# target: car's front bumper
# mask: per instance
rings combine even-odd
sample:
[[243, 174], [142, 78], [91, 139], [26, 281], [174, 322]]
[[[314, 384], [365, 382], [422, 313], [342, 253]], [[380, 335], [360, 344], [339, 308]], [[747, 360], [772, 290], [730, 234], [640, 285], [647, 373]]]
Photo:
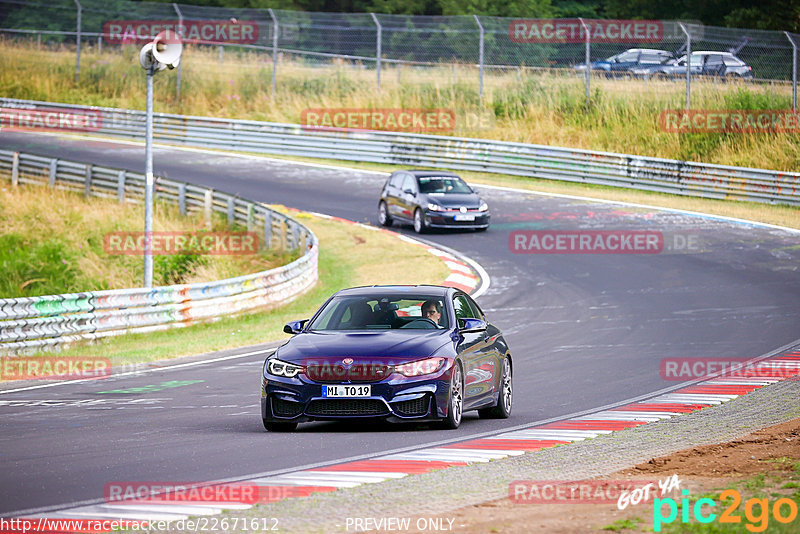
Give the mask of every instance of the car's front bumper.
[[407, 421], [425, 421], [440, 420], [447, 416], [450, 373], [449, 368], [436, 374], [416, 379], [391, 377], [383, 381], [371, 383], [371, 396], [352, 398], [328, 398], [322, 396], [322, 384], [310, 381], [303, 374], [291, 379], [270, 376], [262, 379], [261, 404], [262, 419], [269, 422], [304, 422], [318, 420], [345, 420], [379, 418], [394, 422]]
[[[430, 228], [462, 228], [469, 229], [488, 228], [490, 221], [490, 216], [489, 212], [468, 212], [464, 214], [460, 212], [450, 212], [426, 211], [425, 215], [426, 223]], [[475, 218], [472, 220], [456, 220], [465, 215], [470, 215]]]

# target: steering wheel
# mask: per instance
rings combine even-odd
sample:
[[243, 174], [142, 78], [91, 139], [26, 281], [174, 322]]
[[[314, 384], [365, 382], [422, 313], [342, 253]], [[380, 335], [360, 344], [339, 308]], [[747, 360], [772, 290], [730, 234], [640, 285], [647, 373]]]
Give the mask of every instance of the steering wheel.
[[418, 324], [425, 325], [423, 329], [439, 329], [440, 327], [432, 319], [425, 317], [418, 317], [402, 326], [401, 328], [418, 328], [410, 325]]

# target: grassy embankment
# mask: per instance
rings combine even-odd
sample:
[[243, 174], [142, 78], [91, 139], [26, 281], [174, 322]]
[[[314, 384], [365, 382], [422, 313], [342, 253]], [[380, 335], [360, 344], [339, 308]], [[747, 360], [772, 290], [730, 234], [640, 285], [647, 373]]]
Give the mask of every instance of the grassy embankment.
[[[467, 111], [479, 110], [493, 118], [488, 126], [458, 126], [455, 134], [495, 139], [783, 170], [797, 170], [800, 166], [800, 138], [795, 134], [676, 134], [661, 131], [658, 118], [663, 109], [682, 109], [686, 92], [682, 83], [668, 81], [592, 80], [592, 107], [585, 109], [583, 80], [576, 76], [487, 71], [483, 104], [477, 95], [477, 75], [471, 67], [459, 67], [455, 79], [450, 67], [419, 69], [403, 66], [399, 82], [396, 69], [388, 65], [382, 73], [382, 92], [375, 91], [375, 71], [342, 65], [317, 69], [294, 62], [279, 63], [276, 101], [270, 99], [272, 70], [265, 53], [226, 53], [220, 65], [216, 51], [188, 47], [183, 56], [181, 100], [175, 101], [176, 72], [165, 72], [155, 78], [155, 110], [186, 114], [298, 123], [305, 108], [448, 108], [456, 111], [456, 124], [464, 123]], [[16, 61], [23, 45], [0, 42], [0, 96], [139, 109], [145, 108], [144, 75], [138, 64], [138, 48], [106, 49], [99, 55], [93, 47], [82, 52], [81, 82], [74, 83], [74, 51], [36, 50], [35, 45], [25, 47], [26, 62]], [[791, 107], [791, 87], [733, 83], [724, 84], [697, 80], [692, 85], [692, 107], [700, 109], [785, 109]]]
[[[282, 327], [288, 320], [307, 317], [332, 293], [344, 287], [378, 283], [439, 283], [448, 276], [449, 270], [421, 247], [411, 245], [385, 233], [349, 224], [324, 220], [302, 214], [292, 214], [310, 227], [320, 239], [319, 282], [312, 290], [287, 306], [271, 311], [224, 318], [218, 322], [195, 325], [182, 329], [109, 338], [93, 345], [77, 344], [61, 353], [66, 356], [110, 356], [114, 365], [175, 357], [275, 340], [283, 338]], [[3, 270], [3, 296], [14, 296], [139, 286], [142, 278], [142, 256], [110, 256], [103, 251], [103, 235], [110, 231], [134, 231], [142, 225], [143, 208], [137, 205], [121, 207], [116, 201], [101, 199], [86, 200], [79, 195], [40, 187], [11, 188], [6, 181], [0, 193], [0, 266]], [[156, 256], [156, 266], [170, 266], [155, 273], [162, 277], [177, 277], [174, 281], [187, 282], [216, 279], [262, 270], [291, 261], [290, 255], [266, 253], [255, 256]], [[160, 230], [191, 230], [202, 227], [202, 215], [181, 217], [174, 208], [158, 204], [155, 213], [155, 229]], [[48, 210], [39, 210], [42, 204], [50, 206]], [[222, 220], [218, 229], [226, 229]]]

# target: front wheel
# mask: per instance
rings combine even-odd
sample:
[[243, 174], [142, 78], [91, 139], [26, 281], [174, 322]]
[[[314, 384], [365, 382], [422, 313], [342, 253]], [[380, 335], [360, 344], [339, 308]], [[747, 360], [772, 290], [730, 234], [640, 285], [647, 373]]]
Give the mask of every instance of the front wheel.
[[384, 201], [380, 201], [378, 209], [378, 221], [381, 226], [388, 227], [392, 225], [392, 220], [388, 213], [388, 209], [386, 204]]
[[263, 423], [264, 427], [267, 431], [274, 432], [289, 432], [294, 431], [297, 427], [297, 423], [285, 422], [272, 422], [262, 418]]
[[413, 224], [415, 232], [419, 234], [423, 233], [427, 230], [427, 226], [421, 209], [417, 209], [414, 214], [414, 220]]
[[463, 408], [463, 380], [461, 368], [459, 364], [455, 362], [451, 375], [449, 396], [448, 411], [447, 417], [440, 423], [440, 427], [444, 429], [455, 429], [459, 427], [462, 418]]
[[503, 364], [503, 373], [501, 379], [501, 389], [497, 405], [493, 407], [479, 410], [479, 415], [481, 418], [504, 419], [508, 418], [511, 413], [513, 397], [512, 371], [510, 359], [506, 357]]

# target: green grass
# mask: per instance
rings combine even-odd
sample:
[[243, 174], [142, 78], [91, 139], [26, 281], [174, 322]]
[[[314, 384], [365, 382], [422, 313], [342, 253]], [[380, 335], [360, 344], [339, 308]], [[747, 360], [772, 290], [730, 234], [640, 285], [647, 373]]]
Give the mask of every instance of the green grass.
[[[111, 255], [105, 248], [105, 237], [115, 232], [142, 232], [144, 206], [133, 204], [121, 205], [114, 200], [103, 198], [86, 199], [82, 195], [35, 185], [13, 187], [3, 180], [0, 190], [0, 279], [0, 298], [12, 298], [135, 287], [141, 286], [143, 278], [143, 255]], [[257, 272], [288, 263], [298, 256], [298, 252], [264, 250], [256, 254], [235, 256], [184, 254], [154, 256], [154, 285], [164, 285], [210, 281]], [[229, 226], [222, 215], [215, 213], [211, 227], [207, 229], [201, 213], [182, 216], [174, 205], [158, 202], [154, 211], [154, 228], [159, 231], [202, 232], [207, 231], [245, 231], [241, 226]], [[47, 210], [40, 209], [45, 203]]]
[[630, 519], [622, 519], [615, 521], [609, 525], [602, 527], [602, 530], [610, 531], [634, 530], [638, 529], [639, 524], [643, 522], [642, 518], [635, 517]]

